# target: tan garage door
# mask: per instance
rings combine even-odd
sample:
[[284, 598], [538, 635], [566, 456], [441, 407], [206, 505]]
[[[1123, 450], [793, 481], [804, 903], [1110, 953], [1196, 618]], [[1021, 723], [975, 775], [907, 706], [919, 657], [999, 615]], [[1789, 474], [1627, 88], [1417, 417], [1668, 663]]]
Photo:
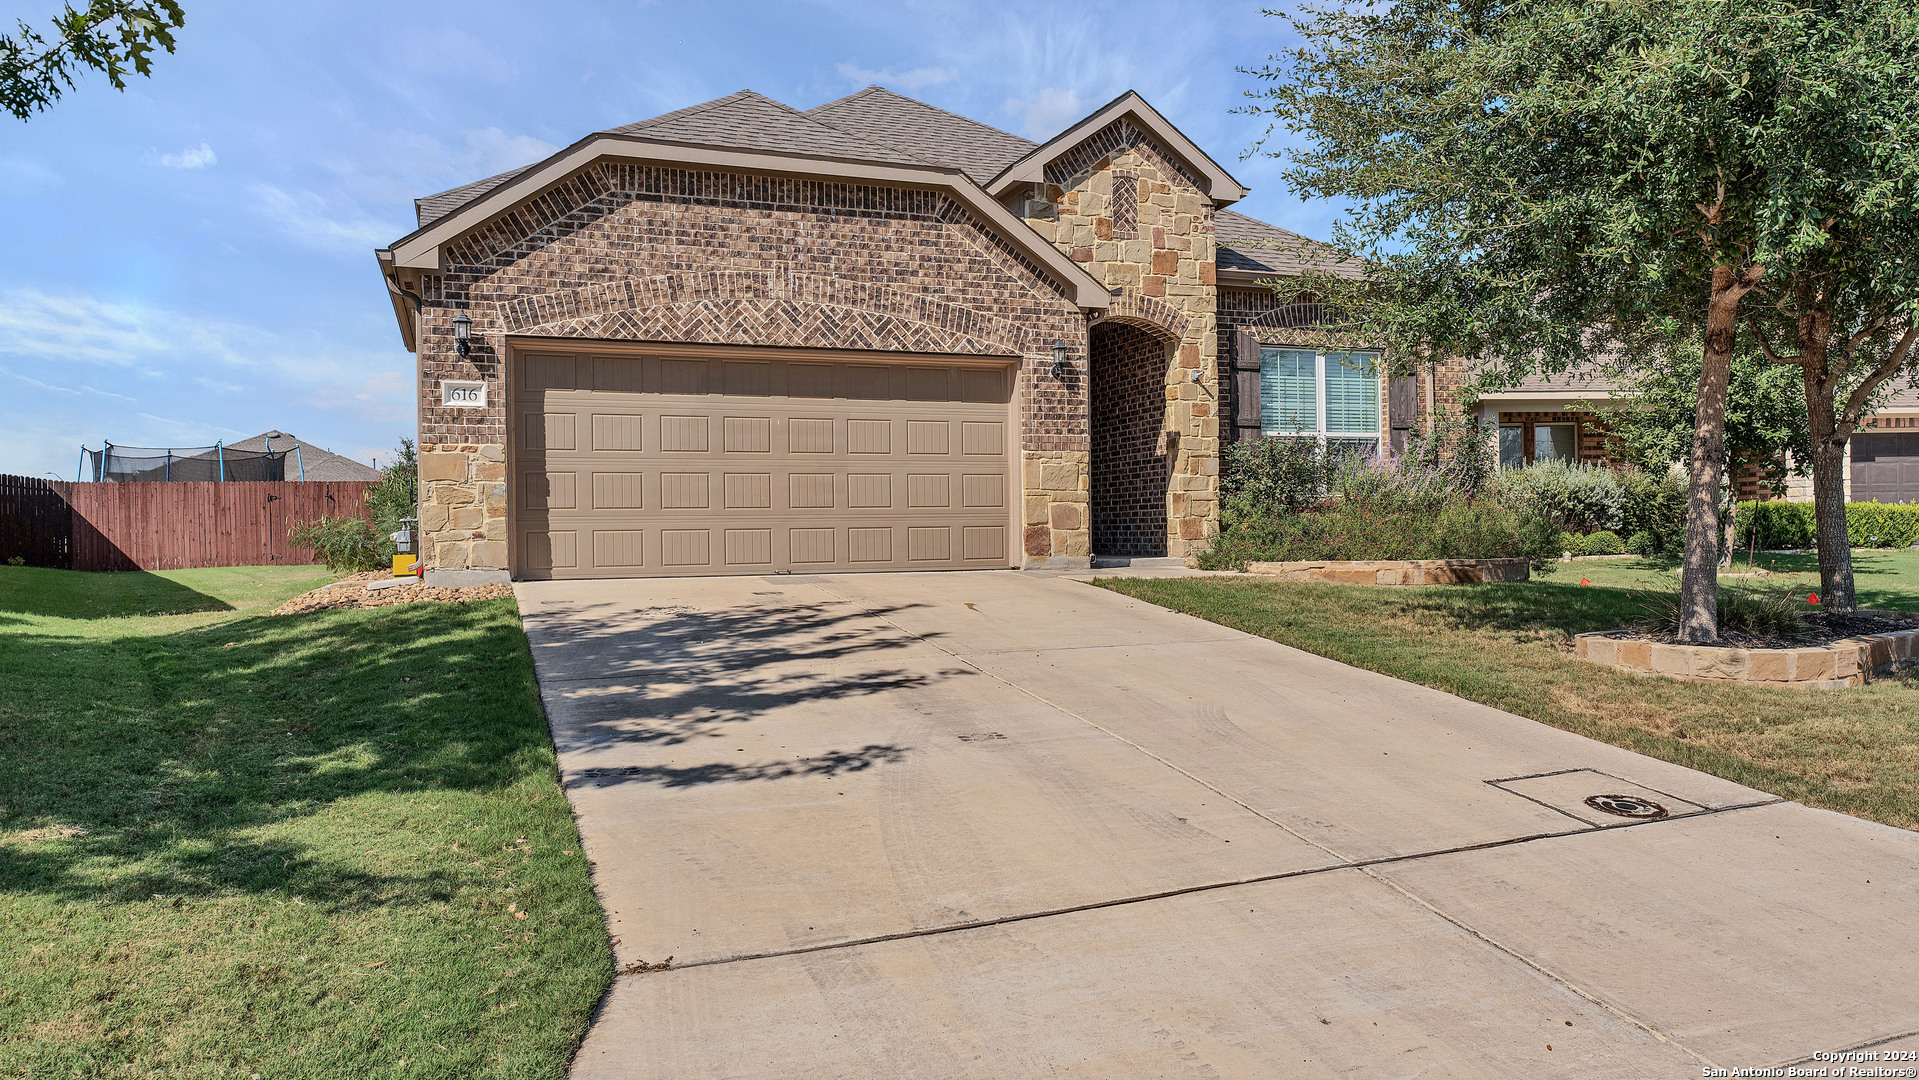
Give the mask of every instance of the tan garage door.
[[1011, 559], [1011, 366], [792, 359], [750, 351], [724, 356], [657, 356], [525, 351], [513, 359], [511, 499], [516, 573], [525, 578], [560, 578], [1008, 567]]

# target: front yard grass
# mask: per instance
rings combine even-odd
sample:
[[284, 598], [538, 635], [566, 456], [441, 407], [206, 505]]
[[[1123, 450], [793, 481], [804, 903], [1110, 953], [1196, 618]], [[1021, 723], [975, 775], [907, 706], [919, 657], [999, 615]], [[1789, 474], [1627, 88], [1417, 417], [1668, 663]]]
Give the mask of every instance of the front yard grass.
[[[1532, 582], [1423, 588], [1387, 588], [1233, 578], [1100, 579], [1103, 587], [1345, 663], [1425, 685], [1635, 751], [1691, 767], [1789, 798], [1906, 828], [1919, 828], [1919, 680], [1900, 677], [1840, 691], [1809, 691], [1681, 681], [1622, 672], [1581, 661], [1572, 652], [1572, 634], [1639, 621], [1646, 583], [1672, 588], [1659, 563], [1577, 562]], [[1862, 600], [1919, 611], [1919, 559], [1908, 553], [1860, 555], [1875, 566], [1871, 585], [1861, 577]]]
[[0, 973], [0, 1077], [557, 1077], [612, 973], [607, 938], [555, 765], [513, 601], [406, 605], [268, 617], [271, 607], [330, 578], [319, 568], [244, 568], [137, 574], [88, 574], [0, 567]]

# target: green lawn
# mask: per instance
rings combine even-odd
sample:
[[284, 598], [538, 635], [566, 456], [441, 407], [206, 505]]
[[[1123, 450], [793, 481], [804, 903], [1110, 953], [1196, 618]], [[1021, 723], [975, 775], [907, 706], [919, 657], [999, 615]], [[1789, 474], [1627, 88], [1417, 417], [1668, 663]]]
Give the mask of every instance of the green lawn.
[[[1580, 661], [1572, 652], [1572, 634], [1635, 622], [1647, 588], [1672, 589], [1675, 579], [1664, 563], [1637, 561], [1572, 563], [1527, 583], [1421, 588], [1386, 588], [1234, 578], [1101, 579], [1098, 585], [1349, 664], [1416, 682], [1623, 747], [1702, 770], [1793, 799], [1908, 828], [1919, 828], [1919, 678], [1900, 677], [1841, 691], [1810, 691], [1689, 682], [1617, 671]], [[1900, 552], [1859, 554], [1861, 596], [1868, 603], [1919, 611], [1919, 555]], [[1810, 557], [1779, 557], [1780, 571], [1799, 571]]]
[[[1861, 607], [1919, 612], [1919, 551], [1904, 549], [1854, 551], [1855, 586]], [[1584, 560], [1558, 564], [1554, 571], [1539, 580], [1558, 582], [1589, 580], [1594, 586], [1673, 589], [1677, 587], [1677, 562], [1673, 560], [1630, 559], [1626, 560]], [[1728, 578], [1728, 585], [1764, 589], [1792, 587], [1796, 594], [1817, 592], [1820, 586], [1816, 555], [1757, 555], [1750, 566], [1744, 553], [1738, 555], [1728, 573], [1744, 573], [1753, 568], [1772, 572], [1765, 578]]]
[[0, 567], [0, 973], [0, 1077], [557, 1077], [612, 973], [608, 940], [562, 792], [513, 602], [422, 604], [268, 617], [271, 607], [330, 578], [319, 568], [242, 568], [139, 574], [92, 574]]

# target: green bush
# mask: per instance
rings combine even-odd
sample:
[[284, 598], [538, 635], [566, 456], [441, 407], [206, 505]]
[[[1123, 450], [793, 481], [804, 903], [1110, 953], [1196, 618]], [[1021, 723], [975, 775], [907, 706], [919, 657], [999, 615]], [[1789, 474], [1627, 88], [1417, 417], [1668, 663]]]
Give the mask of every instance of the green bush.
[[396, 548], [390, 537], [366, 518], [324, 518], [295, 524], [289, 531], [289, 540], [294, 546], [312, 549], [316, 558], [334, 572], [356, 572], [389, 567]]
[[1575, 556], [1583, 554], [1583, 537], [1576, 533], [1562, 532], [1559, 539], [1559, 546], [1561, 551], [1566, 554]]
[[1197, 561], [1206, 569], [1241, 569], [1249, 561], [1529, 558], [1539, 569], [1550, 565], [1561, 554], [1560, 533], [1549, 521], [1488, 499], [1461, 498], [1433, 510], [1411, 510], [1342, 502], [1304, 511], [1271, 514], [1241, 522], [1229, 530]]
[[416, 516], [417, 466], [416, 448], [411, 440], [402, 437], [394, 462], [381, 471], [381, 479], [366, 493], [366, 515], [380, 533], [389, 534], [400, 529], [402, 519]]
[[[1815, 546], [1813, 504], [1766, 501], [1739, 503], [1737, 511], [1737, 535], [1739, 546], [1751, 546], [1757, 532], [1757, 546], [1764, 549], [1809, 548]], [[1910, 547], [1919, 542], [1919, 504], [1847, 503], [1848, 542], [1855, 547]]]
[[1566, 530], [1579, 533], [1619, 527], [1626, 500], [1626, 490], [1615, 470], [1607, 466], [1558, 461], [1550, 461], [1501, 471], [1494, 482], [1494, 492], [1501, 501], [1547, 518]]
[[1647, 557], [1657, 556], [1662, 553], [1658, 536], [1648, 531], [1641, 531], [1633, 534], [1627, 542], [1626, 546], [1629, 553]]
[[1220, 483], [1223, 525], [1230, 529], [1234, 522], [1278, 511], [1297, 511], [1327, 498], [1338, 455], [1329, 455], [1315, 439], [1248, 439], [1226, 445], [1222, 453]]
[[1625, 544], [1616, 533], [1604, 529], [1585, 536], [1582, 541], [1580, 555], [1617, 555], [1626, 553]]
[[1683, 548], [1684, 522], [1687, 504], [1687, 491], [1684, 479], [1670, 470], [1654, 473], [1636, 469], [1618, 469], [1618, 478], [1624, 493], [1620, 518], [1614, 531], [1635, 538], [1644, 535], [1643, 550], [1627, 545], [1634, 553], [1651, 556], [1676, 555]]

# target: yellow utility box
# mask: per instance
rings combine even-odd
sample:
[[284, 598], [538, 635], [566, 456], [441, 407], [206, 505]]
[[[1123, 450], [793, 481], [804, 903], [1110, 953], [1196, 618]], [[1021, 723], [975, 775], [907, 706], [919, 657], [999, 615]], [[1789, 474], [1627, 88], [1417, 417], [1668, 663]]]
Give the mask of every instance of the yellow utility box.
[[397, 577], [415, 576], [417, 572], [418, 555], [400, 552], [392, 557], [392, 576]]

